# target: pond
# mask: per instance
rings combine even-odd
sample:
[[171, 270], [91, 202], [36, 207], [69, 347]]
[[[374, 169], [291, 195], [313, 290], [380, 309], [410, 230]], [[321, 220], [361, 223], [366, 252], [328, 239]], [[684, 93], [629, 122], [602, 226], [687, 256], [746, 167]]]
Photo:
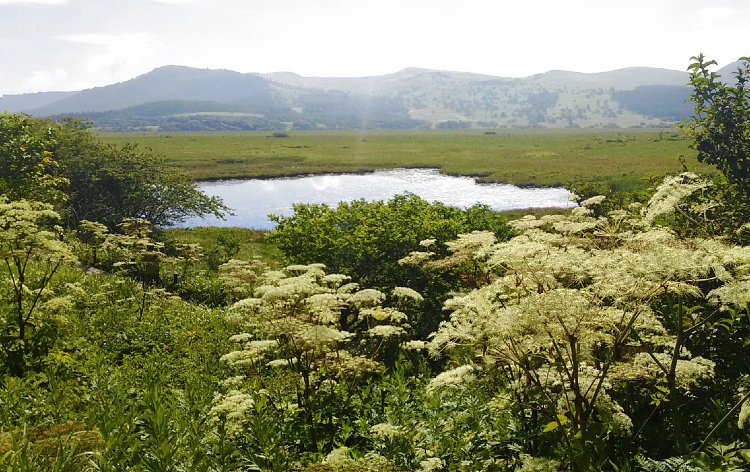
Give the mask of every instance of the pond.
[[473, 178], [442, 175], [437, 169], [389, 169], [366, 174], [320, 175], [291, 178], [261, 180], [257, 179], [199, 183], [197, 187], [207, 195], [221, 197], [226, 205], [233, 210], [234, 215], [227, 216], [225, 221], [215, 218], [194, 218], [182, 223], [182, 227], [208, 226], [241, 227], [268, 230], [273, 229], [274, 223], [268, 220], [267, 215], [272, 214], [288, 216], [293, 214], [292, 203], [325, 203], [334, 207], [341, 201], [350, 201], [364, 198], [368, 200], [387, 200], [398, 194], [410, 192], [428, 201], [439, 201], [447, 205], [465, 208], [478, 203], [482, 203], [497, 211], [528, 208], [547, 207], [565, 208], [576, 205], [571, 202], [571, 194], [563, 188], [522, 188], [505, 184], [477, 184]]

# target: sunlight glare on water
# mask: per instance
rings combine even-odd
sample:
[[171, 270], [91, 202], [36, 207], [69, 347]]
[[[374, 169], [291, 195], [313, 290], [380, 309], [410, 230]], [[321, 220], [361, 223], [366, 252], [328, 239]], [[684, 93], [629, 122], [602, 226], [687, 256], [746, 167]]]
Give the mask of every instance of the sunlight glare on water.
[[235, 213], [224, 221], [214, 218], [194, 218], [185, 222], [182, 227], [207, 226], [235, 226], [271, 230], [275, 224], [267, 219], [268, 214], [289, 216], [293, 214], [292, 203], [325, 203], [334, 207], [341, 201], [350, 201], [364, 198], [368, 200], [388, 200], [397, 194], [410, 192], [428, 201], [439, 201], [447, 205], [465, 208], [480, 202], [497, 211], [542, 207], [564, 208], [574, 206], [569, 192], [561, 188], [521, 188], [504, 184], [477, 184], [473, 178], [441, 175], [437, 169], [392, 169], [366, 174], [322, 175], [268, 180], [243, 180], [200, 183], [197, 187], [209, 196], [219, 196]]

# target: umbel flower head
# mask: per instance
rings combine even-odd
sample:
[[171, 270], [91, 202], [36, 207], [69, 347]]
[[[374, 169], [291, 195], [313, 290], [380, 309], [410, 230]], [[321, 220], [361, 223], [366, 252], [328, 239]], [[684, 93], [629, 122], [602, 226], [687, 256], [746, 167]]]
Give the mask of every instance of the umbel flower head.
[[[377, 360], [378, 349], [391, 340], [406, 337], [408, 316], [397, 308], [382, 305], [389, 298], [379, 290], [359, 288], [358, 284], [348, 283], [349, 277], [338, 274], [326, 274], [320, 264], [290, 266], [278, 271], [266, 271], [255, 275], [256, 284], [245, 285], [251, 295], [231, 305], [230, 316], [244, 325], [246, 332], [230, 337], [237, 349], [222, 356], [221, 360], [238, 374], [227, 388], [241, 385], [239, 379], [265, 375], [272, 371], [277, 375], [287, 375], [297, 385], [288, 399], [281, 390], [273, 400], [275, 405], [291, 404], [301, 400], [303, 407], [310, 405], [316, 392], [335, 395], [340, 383], [350, 384], [383, 371], [383, 364]], [[252, 405], [250, 393], [235, 389], [217, 397], [213, 411], [215, 418], [224, 415], [240, 431], [244, 413]], [[399, 287], [392, 293], [398, 303], [419, 303], [422, 297], [411, 289]], [[362, 350], [363, 343], [376, 349], [369, 355]], [[234, 261], [229, 269], [240, 267], [240, 263]], [[374, 434], [386, 434], [377, 428]], [[352, 342], [359, 335], [359, 342]]]
[[[444, 307], [451, 312], [449, 320], [443, 323], [426, 346], [434, 357], [455, 350], [477, 353], [487, 366], [503, 365], [511, 383], [524, 390], [532, 383], [539, 388], [545, 403], [573, 421], [585, 422], [593, 410], [607, 413], [626, 432], [630, 423], [621, 407], [606, 393], [619, 381], [639, 381], [664, 377], [674, 357], [677, 388], [686, 388], [712, 375], [714, 363], [681, 350], [674, 353], [675, 338], [672, 325], [665, 325], [664, 315], [652, 311], [652, 304], [661, 298], [680, 299], [708, 297], [714, 304], [746, 309], [750, 300], [750, 250], [713, 240], [678, 239], [672, 231], [655, 224], [693, 193], [710, 185], [690, 173], [666, 179], [646, 207], [623, 209], [595, 219], [589, 208], [602, 203], [603, 197], [588, 199], [580, 209], [568, 215], [529, 216], [511, 223], [519, 234], [509, 241], [493, 244], [465, 234], [448, 246], [457, 253], [436, 263], [460, 265], [468, 261], [485, 264], [491, 273], [483, 286], [448, 300]], [[435, 390], [453, 376], [452, 370], [433, 380], [430, 389]], [[436, 264], [423, 255], [404, 262]], [[702, 292], [707, 282], [716, 287], [708, 294]]]

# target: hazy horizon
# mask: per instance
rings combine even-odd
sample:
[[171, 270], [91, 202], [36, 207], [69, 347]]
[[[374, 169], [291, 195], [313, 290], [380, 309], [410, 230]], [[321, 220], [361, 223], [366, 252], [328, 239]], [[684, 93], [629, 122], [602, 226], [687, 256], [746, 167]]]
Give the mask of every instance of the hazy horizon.
[[468, 0], [460, 4], [446, 0], [371, 0], [365, 3], [348, 0], [274, 0], [108, 0], [0, 0], [0, 95], [53, 91], [76, 91], [125, 81], [167, 65], [230, 70], [246, 73], [292, 72], [307, 77], [362, 77], [392, 74], [409, 67], [474, 73], [503, 77], [525, 77], [553, 70], [593, 73], [632, 67], [653, 67], [685, 71], [691, 56], [703, 53], [723, 66], [748, 54], [744, 30], [750, 15], [750, 2], [739, 0], [716, 0], [709, 5], [701, 0], [636, 0], [625, 2], [531, 0], [522, 4], [504, 0]]
[[[303, 78], [337, 79], [378, 77], [388, 75], [394, 75], [409, 69], [416, 69], [431, 70], [442, 72], [468, 73], [472, 74], [492, 76], [491, 74], [485, 74], [472, 71], [460, 70], [438, 69], [434, 69], [423, 67], [408, 67], [395, 71], [377, 75], [347, 76], [311, 76], [303, 75], [291, 70], [267, 72], [268, 73], [252, 72], [242, 72], [243, 73], [263, 75], [282, 74], [296, 74]], [[1, 94], [0, 92], [0, 97], [14, 95], [20, 95], [32, 93], [59, 93], [76, 92], [93, 88], [104, 87], [118, 83], [125, 82], [149, 73], [164, 67], [183, 67], [206, 70], [225, 70], [233, 72], [240, 72], [224, 68], [204, 68], [174, 64], [167, 64], [162, 66], [158, 66], [153, 69], [138, 75], [116, 82], [97, 85], [83, 89], [59, 90], [47, 90], [35, 92], [24, 92]], [[525, 76], [493, 76], [501, 78], [524, 78], [555, 71], [559, 71], [577, 73], [581, 73], [580, 71], [553, 69], [535, 73]], [[589, 72], [583, 74], [593, 74], [611, 72], [619, 69], [607, 70]], [[648, 66], [629, 66], [621, 69], [645, 67]], [[655, 69], [676, 70], [666, 68], [654, 67]], [[718, 68], [725, 66], [727, 64], [719, 64]]]

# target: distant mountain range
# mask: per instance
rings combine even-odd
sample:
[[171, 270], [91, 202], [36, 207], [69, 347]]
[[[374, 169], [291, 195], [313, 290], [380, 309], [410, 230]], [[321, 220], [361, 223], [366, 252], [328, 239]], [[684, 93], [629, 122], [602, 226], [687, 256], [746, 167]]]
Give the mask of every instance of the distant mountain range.
[[[591, 74], [563, 71], [552, 71], [523, 78], [508, 78], [469, 73], [410, 68], [389, 75], [349, 78], [304, 77], [290, 72], [254, 74], [176, 66], [165, 66], [125, 82], [74, 92], [50, 92], [0, 96], [0, 110], [54, 118], [69, 116], [91, 119], [97, 128], [104, 130], [245, 130], [407, 128], [648, 127], [667, 126], [692, 114], [692, 104], [688, 103], [687, 72], [653, 68], [630, 68]], [[718, 72], [728, 78], [739, 64], [734, 62]]]

